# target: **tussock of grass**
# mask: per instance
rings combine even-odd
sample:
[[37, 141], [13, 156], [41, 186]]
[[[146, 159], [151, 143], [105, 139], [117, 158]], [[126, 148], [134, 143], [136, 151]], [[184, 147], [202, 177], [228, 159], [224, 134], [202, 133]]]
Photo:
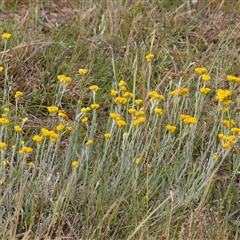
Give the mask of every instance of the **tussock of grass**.
[[[183, 3], [176, 1], [132, 1], [117, 1], [52, 1], [41, 3], [3, 1], [0, 20], [2, 33], [11, 33], [10, 39], [1, 39], [0, 65], [4, 68], [0, 75], [1, 114], [5, 114], [0, 119], [1, 164], [0, 171], [0, 236], [5, 239], [161, 239], [239, 239], [239, 130], [239, 117], [238, 78], [229, 80], [229, 75], [239, 77], [239, 19], [236, 0], [219, 3], [206, 1], [204, 5], [199, 1], [187, 1]], [[211, 81], [202, 81], [202, 73], [211, 76]], [[231, 94], [227, 96], [217, 89], [230, 90]], [[200, 73], [198, 67], [206, 67], [208, 72]], [[201, 88], [210, 88], [209, 93], [200, 93]], [[136, 103], [137, 98], [143, 100]]]

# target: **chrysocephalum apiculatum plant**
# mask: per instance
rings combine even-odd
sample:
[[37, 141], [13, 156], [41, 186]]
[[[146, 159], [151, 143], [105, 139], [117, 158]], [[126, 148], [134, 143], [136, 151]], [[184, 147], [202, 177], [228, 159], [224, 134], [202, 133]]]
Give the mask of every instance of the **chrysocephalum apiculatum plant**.
[[[1, 237], [9, 236], [12, 240], [23, 227], [46, 237], [55, 229], [63, 223], [69, 214], [78, 214], [83, 236], [87, 239], [100, 237], [106, 212], [111, 209], [108, 215], [113, 214], [108, 220], [108, 227], [130, 228], [129, 240], [150, 220], [158, 217], [160, 225], [167, 216], [169, 223], [178, 210], [193, 203], [203, 203], [207, 196], [213, 177], [226, 159], [231, 156], [234, 167], [239, 169], [234, 152], [239, 149], [237, 144], [240, 133], [239, 120], [230, 106], [233, 102], [234, 84], [239, 83], [239, 78], [231, 75], [227, 76], [231, 89], [213, 89], [211, 83], [213, 77], [207, 74], [207, 68], [195, 68], [196, 74], [194, 84], [181, 77], [176, 85], [171, 81], [166, 88], [170, 91], [162, 91], [151, 85], [152, 71], [152, 62], [155, 56], [151, 53], [145, 57], [144, 67], [149, 69], [145, 89], [148, 95], [144, 96], [135, 86], [132, 90], [127, 80], [120, 79], [114, 82], [109, 90], [110, 106], [103, 117], [101, 111], [104, 105], [96, 99], [100, 88], [95, 84], [87, 87], [92, 94], [88, 104], [83, 104], [84, 86], [81, 85], [78, 104], [74, 107], [76, 111], [74, 119], [70, 119], [66, 111], [62, 108], [64, 95], [70, 84], [77, 80], [63, 74], [56, 76], [57, 90], [51, 106], [44, 106], [49, 117], [39, 128], [32, 129], [28, 124], [29, 119], [19, 101], [24, 102], [25, 94], [18, 89], [11, 97], [11, 89], [7, 82], [9, 71], [7, 64], [0, 66], [1, 78], [4, 78], [3, 105], [13, 98], [15, 99], [14, 106], [1, 108], [2, 114], [0, 121], [0, 142], [1, 162], [0, 171], [1, 189], [3, 193], [1, 197], [0, 226]], [[215, 104], [211, 109], [214, 113], [211, 122], [212, 126], [207, 128], [207, 124], [203, 114], [207, 114], [204, 110], [208, 94], [215, 90]], [[78, 70], [78, 80], [82, 83], [81, 78], [88, 79], [89, 71], [86, 67]], [[1, 61], [3, 60], [11, 34], [3, 33], [4, 46]], [[90, 224], [95, 225], [95, 229], [88, 231]], [[125, 222], [118, 223], [126, 213]], [[133, 87], [137, 84], [135, 75]], [[98, 216], [93, 221], [92, 215]], [[136, 214], [135, 209], [142, 214]]]

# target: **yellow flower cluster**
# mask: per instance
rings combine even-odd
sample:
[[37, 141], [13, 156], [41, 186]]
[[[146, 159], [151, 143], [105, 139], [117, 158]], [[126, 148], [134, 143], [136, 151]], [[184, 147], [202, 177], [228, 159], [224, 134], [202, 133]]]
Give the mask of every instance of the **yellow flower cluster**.
[[223, 103], [223, 105], [228, 105], [231, 103], [231, 99], [229, 102], [229, 98], [230, 98], [232, 94], [231, 91], [228, 90], [218, 89], [217, 88], [216, 95], [215, 99], [218, 101]]
[[69, 118], [65, 111], [61, 109], [62, 110], [58, 110], [58, 116], [66, 120], [69, 119]]
[[16, 92], [14, 97], [16, 98], [14, 99], [18, 99], [18, 98], [23, 96], [23, 92], [19, 91]]
[[106, 133], [105, 132], [104, 137], [107, 139], [111, 138], [111, 134], [110, 133]]
[[123, 97], [117, 97], [114, 99], [114, 103], [115, 102], [119, 104], [125, 105], [127, 103], [127, 99]]
[[81, 111], [82, 113], [86, 113], [92, 110], [91, 109], [90, 107], [85, 107], [87, 108], [82, 108]]
[[151, 102], [155, 100], [164, 100], [164, 96], [160, 94], [155, 91], [152, 91], [147, 94], [153, 99], [149, 101], [151, 101]]
[[84, 75], [88, 73], [88, 69], [86, 69], [80, 68], [78, 71], [80, 75]]
[[180, 117], [180, 121], [181, 119], [184, 123], [185, 124], [196, 124], [197, 123], [197, 119], [194, 117], [188, 116], [190, 115], [185, 115], [181, 114]]
[[97, 85], [93, 85], [89, 87], [90, 90], [96, 92], [100, 89], [99, 88]]
[[69, 85], [72, 81], [71, 77], [70, 77], [63, 75], [58, 75], [57, 78], [59, 81], [61, 83]]
[[7, 125], [11, 122], [9, 120], [4, 117], [0, 118], [0, 124], [3, 125]]
[[101, 107], [100, 106], [100, 105], [95, 103], [90, 105], [91, 109], [96, 110]]
[[203, 94], [206, 94], [210, 92], [212, 90], [209, 88], [200, 88], [200, 92]]
[[110, 94], [111, 96], [116, 97], [118, 93], [116, 90], [112, 89], [111, 88]]
[[176, 127], [176, 126], [171, 125], [167, 125], [166, 128], [167, 130], [173, 133], [174, 131], [175, 133]]
[[53, 142], [54, 142], [58, 139], [59, 135], [55, 132], [51, 130], [45, 129], [47, 128], [42, 128], [41, 131], [43, 136], [46, 137], [50, 137], [52, 143]]
[[1, 73], [4, 69], [1, 65], [0, 67], [0, 71]]
[[171, 95], [176, 96], [188, 95], [188, 88], [183, 88], [180, 90], [175, 90], [170, 92]]
[[21, 154], [27, 154], [33, 152], [33, 148], [24, 146], [19, 150], [20, 155]]
[[201, 76], [203, 81], [207, 82], [207, 81], [211, 80], [211, 76], [203, 74], [202, 76]]
[[145, 56], [147, 57], [145, 57], [147, 62], [149, 62], [154, 58], [154, 54], [150, 54], [152, 53], [149, 54]]
[[141, 117], [136, 119], [132, 121], [134, 122], [132, 123], [134, 127], [135, 126], [139, 126], [145, 123], [146, 122], [146, 118], [145, 117]]
[[207, 70], [206, 68], [195, 68], [195, 72], [199, 74], [202, 74], [208, 71]]
[[162, 115], [163, 111], [161, 108], [155, 108], [154, 111], [156, 114], [161, 115]]
[[232, 118], [231, 121], [225, 119], [225, 120], [222, 121], [222, 124], [228, 128], [232, 128], [235, 124], [235, 122]]
[[79, 162], [77, 161], [73, 161], [72, 163], [72, 167], [77, 168], [79, 167]]
[[2, 150], [6, 150], [7, 146], [6, 143], [2, 142], [0, 142], [0, 149]]
[[93, 140], [88, 140], [86, 143], [86, 145], [91, 145], [93, 142]]
[[233, 135], [227, 136], [221, 133], [217, 135], [219, 136], [218, 137], [222, 140], [222, 146], [225, 150], [226, 149], [234, 145], [235, 143], [235, 139], [237, 138]]
[[125, 127], [126, 125], [126, 121], [119, 119], [121, 120], [117, 120], [116, 122], [119, 128], [120, 127]]
[[231, 132], [236, 134], [240, 135], [240, 128], [231, 128]]
[[40, 143], [43, 139], [43, 137], [38, 135], [36, 135], [31, 139], [34, 141], [38, 143]]
[[120, 88], [121, 91], [126, 91], [127, 90], [126, 83], [124, 80], [120, 80], [119, 84], [118, 84]]
[[15, 124], [14, 129], [16, 132], [21, 132], [22, 128], [18, 125], [16, 125]]
[[231, 82], [240, 83], [240, 77], [236, 77], [231, 75], [228, 75], [227, 78], [227, 80]]
[[54, 106], [50, 106], [48, 107], [47, 108], [48, 112], [53, 113], [58, 112], [59, 108], [58, 110], [58, 107]]
[[9, 33], [2, 33], [2, 39], [6, 40], [7, 39], [11, 38], [11, 34]]

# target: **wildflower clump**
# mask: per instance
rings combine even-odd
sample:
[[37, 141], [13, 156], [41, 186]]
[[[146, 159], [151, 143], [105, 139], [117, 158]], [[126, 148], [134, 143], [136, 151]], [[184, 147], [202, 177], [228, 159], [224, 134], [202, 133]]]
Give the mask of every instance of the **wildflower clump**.
[[28, 154], [32, 152], [33, 152], [33, 148], [24, 146], [20, 149], [19, 153], [22, 154]]
[[218, 137], [221, 139], [222, 143], [222, 147], [225, 149], [226, 149], [234, 145], [235, 143], [236, 136], [233, 135], [227, 136], [221, 133], [217, 135], [219, 136]]
[[236, 77], [231, 75], [229, 75], [228, 74], [227, 79], [229, 82], [240, 83], [240, 77]]

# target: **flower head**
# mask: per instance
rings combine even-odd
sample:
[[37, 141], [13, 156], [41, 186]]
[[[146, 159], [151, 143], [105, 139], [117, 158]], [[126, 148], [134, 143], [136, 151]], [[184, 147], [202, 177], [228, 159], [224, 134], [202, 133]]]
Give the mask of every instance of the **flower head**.
[[106, 133], [105, 132], [104, 137], [107, 139], [111, 138], [111, 134], [110, 133]]
[[173, 133], [174, 131], [175, 133], [176, 127], [177, 126], [168, 125], [166, 127], [167, 130]]
[[80, 68], [79, 70], [79, 74], [82, 75], [84, 75], [88, 73], [88, 69], [86, 69]]
[[16, 92], [14, 97], [16, 98], [14, 99], [18, 99], [18, 98], [23, 96], [23, 92], [19, 91]]
[[141, 159], [140, 158], [136, 158], [135, 163], [138, 165], [141, 161]]
[[210, 92], [212, 90], [209, 88], [200, 88], [200, 92], [203, 94], [206, 94]]
[[86, 145], [91, 145], [93, 142], [93, 140], [88, 140], [86, 143]]
[[7, 39], [11, 38], [11, 34], [9, 33], [3, 33], [2, 35], [2, 39]]
[[117, 120], [117, 123], [118, 127], [125, 127], [126, 126], [126, 122], [123, 120]]
[[161, 108], [155, 108], [154, 111], [156, 114], [161, 115], [162, 115], [163, 112]]
[[147, 57], [145, 57], [147, 62], [149, 62], [154, 58], [154, 54], [150, 54], [152, 53], [149, 54], [145, 56]]
[[0, 71], [1, 73], [4, 69], [1, 65], [0, 67]]
[[27, 154], [32, 152], [33, 150], [34, 149], [30, 147], [26, 147], [24, 146], [20, 149], [19, 153], [22, 154]]
[[113, 89], [111, 89], [110, 94], [111, 96], [116, 97], [117, 95], [117, 91]]
[[101, 107], [100, 106], [100, 105], [95, 103], [90, 105], [91, 109], [95, 110]]
[[54, 106], [50, 106], [48, 107], [47, 108], [48, 112], [53, 113], [58, 112], [59, 108], [58, 110], [58, 107]]
[[211, 76], [203, 74], [202, 76], [202, 80], [206, 82], [210, 80], [211, 78]]
[[93, 85], [89, 87], [90, 90], [96, 92], [100, 89], [99, 88], [97, 85]]
[[38, 135], [36, 135], [31, 139], [34, 141], [38, 143], [40, 143], [43, 139], [43, 137]]
[[206, 72], [208, 70], [205, 68], [195, 68], [195, 72], [199, 74], [202, 74]]
[[6, 150], [7, 146], [6, 143], [2, 142], [0, 142], [0, 149], [2, 150]]
[[16, 132], [21, 132], [22, 128], [18, 125], [16, 125], [15, 124], [14, 129]]
[[59, 132], [63, 131], [65, 127], [64, 125], [60, 124], [56, 126], [56, 130]]
[[72, 167], [77, 168], [79, 167], [79, 162], [77, 161], [73, 161], [72, 163]]

